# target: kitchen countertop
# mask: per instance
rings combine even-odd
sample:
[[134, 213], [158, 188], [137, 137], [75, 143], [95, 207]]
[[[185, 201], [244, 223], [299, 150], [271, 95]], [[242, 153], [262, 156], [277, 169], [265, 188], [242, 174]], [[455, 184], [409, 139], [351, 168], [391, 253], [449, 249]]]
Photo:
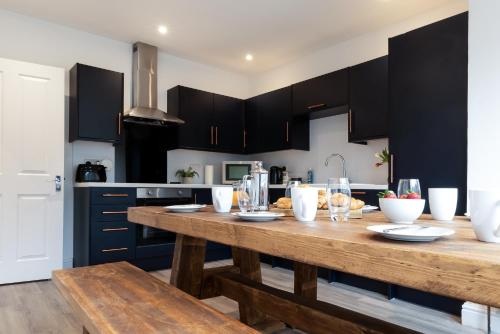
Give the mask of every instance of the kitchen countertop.
[[[229, 186], [225, 185], [216, 184], [212, 185], [202, 184], [166, 184], [162, 183], [158, 184], [154, 183], [128, 183], [94, 182], [88, 182], [86, 183], [75, 183], [74, 187], [80, 188], [95, 187], [104, 187], [127, 188], [172, 188], [195, 189], [209, 189], [214, 186]], [[360, 183], [351, 183], [351, 189], [376, 190], [384, 190], [389, 189], [387, 185], [364, 184]], [[287, 185], [270, 185], [269, 187], [272, 189], [285, 189]], [[313, 184], [310, 186], [316, 187], [320, 187], [324, 188], [327, 186], [324, 184]]]

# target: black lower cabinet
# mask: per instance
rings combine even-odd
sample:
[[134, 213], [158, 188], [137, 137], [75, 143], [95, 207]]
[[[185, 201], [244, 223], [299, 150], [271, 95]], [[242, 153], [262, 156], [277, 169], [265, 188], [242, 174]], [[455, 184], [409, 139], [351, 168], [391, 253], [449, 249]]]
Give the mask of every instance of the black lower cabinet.
[[[175, 235], [170, 240], [172, 241], [155, 244], [142, 244], [138, 242], [138, 235], [141, 226], [127, 221], [127, 208], [137, 206], [136, 197], [136, 188], [83, 187], [85, 188], [75, 188], [74, 195], [74, 267], [78, 267], [120, 261], [127, 261], [145, 270], [157, 270], [171, 268], [175, 246]], [[206, 261], [212, 261], [231, 258], [230, 246], [207, 241]], [[200, 203], [211, 204], [211, 189], [197, 189], [192, 191], [200, 199]]]

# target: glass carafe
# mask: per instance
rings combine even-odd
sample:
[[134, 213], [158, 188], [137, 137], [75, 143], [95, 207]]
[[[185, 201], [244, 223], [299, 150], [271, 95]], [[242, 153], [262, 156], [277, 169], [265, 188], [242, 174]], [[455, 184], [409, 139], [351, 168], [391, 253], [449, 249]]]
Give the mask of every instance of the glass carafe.
[[269, 173], [262, 166], [262, 162], [260, 161], [255, 162], [255, 167], [251, 171], [249, 176], [245, 175], [242, 182], [247, 182], [247, 180], [250, 180], [251, 184], [250, 196], [253, 203], [253, 209], [256, 211], [269, 211], [269, 199], [268, 195], [269, 191]]

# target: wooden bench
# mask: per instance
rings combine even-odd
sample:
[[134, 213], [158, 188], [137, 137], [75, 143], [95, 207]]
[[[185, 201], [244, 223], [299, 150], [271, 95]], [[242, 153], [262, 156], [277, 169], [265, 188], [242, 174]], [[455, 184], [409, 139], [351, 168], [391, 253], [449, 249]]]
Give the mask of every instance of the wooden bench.
[[229, 317], [205, 304], [199, 300], [137, 268], [126, 262], [113, 263], [79, 268], [55, 271], [53, 275], [53, 281], [59, 290], [76, 312], [83, 324], [85, 333], [142, 334], [149, 333], [255, 333], [258, 332], [235, 319]]

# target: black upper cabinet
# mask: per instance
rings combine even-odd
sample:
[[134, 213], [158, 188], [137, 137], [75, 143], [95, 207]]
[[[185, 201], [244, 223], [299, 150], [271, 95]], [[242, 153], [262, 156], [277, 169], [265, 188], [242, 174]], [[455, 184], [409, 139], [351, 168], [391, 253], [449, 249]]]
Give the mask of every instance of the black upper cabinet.
[[242, 153], [244, 142], [244, 104], [243, 100], [186, 87], [180, 86], [176, 86], [168, 91], [168, 111], [173, 112], [186, 122], [177, 127], [177, 136], [175, 144], [168, 148], [178, 148], [215, 151], [220, 152]]
[[388, 125], [388, 56], [384, 56], [349, 68], [349, 92], [350, 96], [349, 101], [348, 129], [349, 139], [350, 142], [356, 142], [380, 138], [387, 137]]
[[180, 86], [176, 86], [168, 91], [168, 111], [174, 111], [186, 123], [178, 125], [177, 134], [177, 148], [194, 149], [207, 150], [212, 149], [214, 141], [214, 133], [212, 124], [213, 104], [213, 94], [208, 92], [191, 88]]
[[459, 190], [457, 214], [463, 214], [466, 209], [467, 157], [467, 100], [468, 36], [468, 14], [464, 13], [435, 23], [390, 39], [389, 44], [389, 149], [393, 157], [393, 170], [389, 172], [392, 189], [396, 187], [399, 178], [419, 178], [424, 198], [427, 198], [427, 188], [432, 187], [457, 187]]
[[247, 100], [246, 108], [246, 129], [247, 153], [267, 152], [290, 149], [309, 150], [309, 118], [304, 116], [294, 116], [292, 110], [292, 88], [290, 86], [266, 93]]
[[105, 142], [116, 142], [120, 140], [122, 117], [124, 101], [124, 74], [120, 73], [77, 63], [70, 71], [70, 125], [69, 138], [70, 142], [76, 140], [104, 141]]
[[[305, 115], [327, 109], [331, 109], [337, 107], [347, 105], [349, 97], [348, 76], [348, 69], [346, 68], [295, 84], [293, 86], [293, 111], [294, 115]], [[314, 119], [314, 114], [310, 116]], [[335, 114], [335, 112], [330, 114]]]
[[213, 111], [213, 125], [215, 128], [215, 132], [214, 136], [216, 149], [217, 151], [235, 153], [242, 153], [244, 148], [244, 101], [240, 99], [235, 98], [222, 95], [214, 94]]

